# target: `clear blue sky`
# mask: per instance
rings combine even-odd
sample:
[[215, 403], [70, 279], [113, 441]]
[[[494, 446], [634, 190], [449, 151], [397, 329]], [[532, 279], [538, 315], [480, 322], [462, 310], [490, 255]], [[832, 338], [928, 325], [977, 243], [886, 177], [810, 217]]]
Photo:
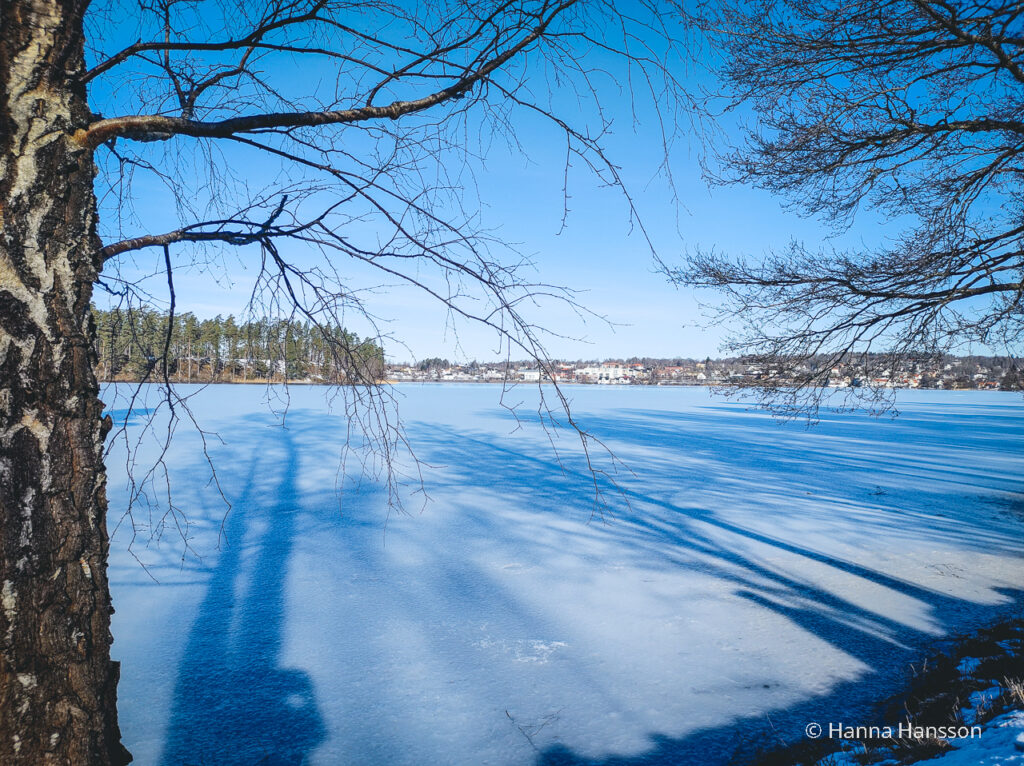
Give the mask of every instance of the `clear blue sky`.
[[[529, 309], [535, 323], [571, 337], [547, 339], [548, 353], [561, 358], [716, 356], [723, 328], [707, 327], [692, 290], [676, 289], [659, 273], [647, 243], [635, 227], [630, 232], [628, 209], [619, 191], [600, 187], [582, 170], [571, 181], [568, 225], [562, 230], [561, 158], [541, 128], [532, 137], [540, 148], [531, 159], [496, 150], [478, 178], [484, 223], [536, 264], [536, 279], [577, 289], [579, 302], [609, 322], [590, 317], [585, 321], [554, 302]], [[673, 167], [680, 205], [673, 202], [665, 179], [652, 176], [656, 161], [631, 148], [644, 145], [652, 136], [635, 135], [628, 123], [614, 141], [613, 156], [622, 167], [645, 224], [662, 258], [669, 263], [679, 260], [683, 252], [696, 246], [756, 256], [784, 246], [793, 238], [816, 244], [832, 233], [821, 224], [784, 210], [779, 199], [760, 191], [738, 187], [709, 187], [701, 178], [695, 156], [681, 147]], [[410, 287], [394, 286], [370, 298], [370, 307], [385, 321], [381, 326], [409, 347], [387, 343], [388, 356], [397, 360], [435, 356], [481, 360], [499, 358], [494, 332], [462, 322], [452, 328], [444, 309], [433, 298]], [[192, 311], [201, 317], [243, 312], [255, 272], [245, 258], [227, 251], [219, 262], [190, 271], [178, 270], [175, 276], [180, 311]], [[126, 274], [151, 274], [159, 265], [160, 252], [148, 251], [137, 255], [137, 268], [126, 264]], [[160, 221], [161, 196], [141, 197], [138, 204], [141, 219]], [[164, 277], [157, 275], [147, 281], [155, 296], [163, 297]], [[842, 236], [842, 242], [854, 242], [864, 234], [856, 228]], [[368, 329], [353, 321], [354, 328], [365, 334]]]
[[[630, 232], [629, 215], [621, 193], [601, 186], [582, 168], [570, 175], [568, 226], [562, 231], [564, 143], [554, 126], [525, 117], [517, 123], [518, 138], [527, 151], [524, 156], [497, 141], [477, 173], [482, 225], [535, 262], [537, 280], [578, 289], [579, 302], [612, 324], [591, 317], [585, 322], [558, 304], [542, 304], [528, 310], [533, 323], [569, 337], [546, 339], [548, 353], [560, 358], [715, 356], [722, 338], [722, 327], [707, 328], [691, 291], [677, 289], [657, 272], [649, 247], [638, 231]], [[794, 238], [818, 245], [831, 233], [819, 223], [785, 211], [780, 200], [757, 190], [734, 187], [709, 189], [699, 173], [700, 136], [676, 144], [671, 166], [679, 199], [674, 203], [669, 185], [655, 173], [662, 153], [658, 135], [650, 119], [635, 124], [625, 93], [612, 89], [604, 95], [609, 112], [619, 116], [607, 143], [609, 156], [619, 167], [660, 256], [670, 264], [694, 246], [757, 256], [785, 245]], [[500, 358], [494, 332], [462, 322], [452, 326], [442, 305], [411, 288], [391, 287], [368, 298], [369, 307], [382, 321], [379, 327], [405, 343], [385, 342], [386, 353], [394, 360], [440, 356], [459, 360]], [[249, 255], [227, 252], [212, 264], [175, 273], [179, 311], [191, 311], [202, 317], [243, 313], [255, 273]], [[172, 229], [177, 223], [167, 196], [153, 179], [139, 175], [135, 191], [138, 217], [150, 231]], [[133, 280], [152, 273], [145, 284], [156, 299], [166, 296], [160, 253], [152, 249], [122, 262], [123, 275]], [[848, 245], [877, 234], [877, 221], [867, 221], [845, 233], [840, 243]], [[153, 149], [157, 154], [191, 150], [192, 139], [179, 138]], [[240, 174], [259, 175], [271, 169], [236, 167]], [[349, 328], [366, 335], [368, 326], [353, 318]], [[343, 264], [343, 271], [359, 279], [360, 268]], [[99, 86], [95, 94], [101, 101], [112, 97]], [[286, 253], [301, 260], [303, 254], [291, 245]], [[98, 291], [96, 301], [103, 307], [106, 298]]]

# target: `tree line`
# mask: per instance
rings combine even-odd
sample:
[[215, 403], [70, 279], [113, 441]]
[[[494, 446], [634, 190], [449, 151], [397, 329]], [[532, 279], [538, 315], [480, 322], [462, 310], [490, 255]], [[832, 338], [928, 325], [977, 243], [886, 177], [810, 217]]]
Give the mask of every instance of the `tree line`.
[[96, 328], [95, 349], [98, 361], [98, 378], [107, 381], [239, 382], [268, 382], [294, 380], [329, 383], [373, 383], [384, 379], [384, 350], [370, 339], [364, 339], [338, 325], [324, 325], [292, 319], [259, 318], [238, 322], [233, 315], [201, 319], [190, 313], [171, 315], [148, 306], [102, 310], [92, 306], [92, 313]]

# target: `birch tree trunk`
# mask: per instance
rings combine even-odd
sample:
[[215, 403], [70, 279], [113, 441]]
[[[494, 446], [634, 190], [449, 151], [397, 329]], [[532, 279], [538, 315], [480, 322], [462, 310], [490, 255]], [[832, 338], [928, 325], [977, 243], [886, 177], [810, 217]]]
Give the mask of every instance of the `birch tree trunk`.
[[121, 745], [116, 712], [118, 665], [110, 660], [110, 597], [107, 578], [106, 500], [102, 445], [110, 423], [101, 420], [89, 306], [93, 283], [100, 268], [91, 151], [74, 141], [75, 130], [85, 127], [89, 116], [84, 87], [75, 82], [83, 67], [82, 19], [88, 0], [0, 0], [0, 471], [0, 763], [98, 765], [127, 763], [131, 758]]

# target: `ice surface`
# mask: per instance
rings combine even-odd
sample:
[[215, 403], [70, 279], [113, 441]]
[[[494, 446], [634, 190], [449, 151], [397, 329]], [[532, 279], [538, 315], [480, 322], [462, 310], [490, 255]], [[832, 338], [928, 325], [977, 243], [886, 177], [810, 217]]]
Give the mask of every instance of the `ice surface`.
[[[409, 515], [387, 513], [385, 489], [377, 479], [346, 487], [339, 502], [338, 446], [347, 429], [343, 413], [326, 407], [322, 389], [294, 387], [284, 428], [264, 403], [265, 387], [209, 386], [189, 400], [208, 437], [230, 514], [209, 484], [198, 436], [181, 425], [168, 460], [177, 505], [189, 520], [187, 552], [173, 523], [147, 548], [141, 541], [161, 529], [161, 517], [137, 508], [134, 559], [126, 521], [112, 537], [115, 655], [122, 663], [120, 710], [125, 742], [142, 766], [188, 764], [724, 764], [750, 750], [800, 738], [808, 721], [867, 726], [870, 703], [895, 690], [930, 643], [1019, 609], [1024, 581], [1024, 400], [1010, 393], [902, 392], [898, 419], [835, 414], [810, 430], [713, 397], [702, 389], [569, 387], [577, 417], [634, 471], [617, 474], [629, 504], [593, 519], [592, 482], [570, 434], [555, 434], [561, 467], [543, 430], [529, 418], [535, 390], [522, 389], [522, 426], [497, 405], [498, 389], [484, 385], [399, 386], [400, 406], [431, 500], [422, 514], [413, 495]], [[124, 455], [116, 449], [108, 462], [111, 526], [126, 503]], [[104, 395], [121, 421], [124, 411], [109, 388]], [[128, 433], [138, 433], [144, 418], [133, 416]]]

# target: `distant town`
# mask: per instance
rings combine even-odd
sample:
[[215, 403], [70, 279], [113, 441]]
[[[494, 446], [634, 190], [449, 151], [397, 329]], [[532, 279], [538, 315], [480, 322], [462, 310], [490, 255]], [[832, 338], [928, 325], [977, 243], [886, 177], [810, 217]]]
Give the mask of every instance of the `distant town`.
[[[93, 310], [98, 377], [106, 381], [154, 381], [164, 379], [177, 383], [233, 383], [286, 382], [314, 384], [336, 384], [380, 382], [554, 382], [570, 384], [712, 386], [755, 385], [766, 378], [785, 386], [786, 378], [770, 366], [742, 358], [713, 359], [632, 357], [624, 359], [580, 360], [553, 360], [543, 368], [536, 360], [458, 363], [437, 356], [406, 363], [387, 362], [384, 349], [375, 339], [360, 337], [339, 326], [327, 327], [291, 320], [257, 320], [238, 322], [232, 316], [201, 320], [189, 313], [173, 315], [144, 306], [129, 310]], [[857, 355], [830, 372], [827, 385], [841, 387], [867, 386], [898, 388], [1020, 390], [1024, 381], [1016, 359], [1003, 356], [951, 356], [921, 355], [895, 361], [882, 354]], [[796, 376], [813, 370], [808, 366], [794, 371]]]
[[[727, 386], [756, 384], [758, 380], [775, 375], [777, 371], [741, 358], [710, 359], [666, 358], [634, 358], [552, 362], [550, 375], [535, 362], [470, 363], [460, 364], [439, 358], [426, 359], [417, 363], [387, 364], [385, 374], [389, 380], [397, 382], [540, 382], [554, 380], [560, 383], [611, 385]], [[864, 361], [841, 364], [830, 376], [829, 385], [840, 387], [871, 385], [890, 388], [1021, 390], [1024, 380], [1015, 360], [1007, 357], [945, 356], [923, 360], [899, 362], [895, 371], [878, 371], [880, 355]]]

